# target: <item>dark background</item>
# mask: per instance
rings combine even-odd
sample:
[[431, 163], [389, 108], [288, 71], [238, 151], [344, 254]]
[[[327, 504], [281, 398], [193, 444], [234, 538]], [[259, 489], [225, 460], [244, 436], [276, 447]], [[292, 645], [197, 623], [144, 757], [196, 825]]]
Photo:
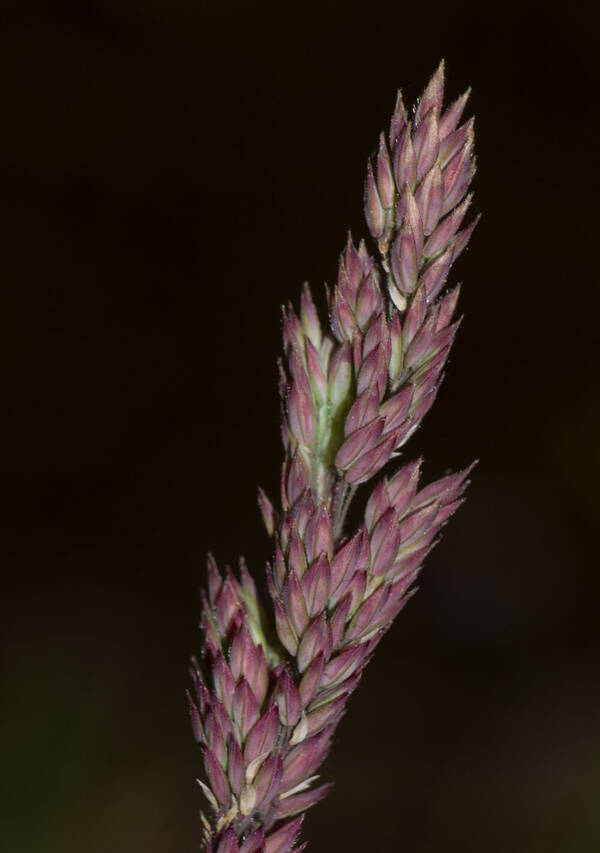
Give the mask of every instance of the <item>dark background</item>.
[[412, 443], [411, 454], [425, 453], [427, 478], [480, 457], [468, 499], [426, 567], [419, 593], [387, 637], [351, 705], [323, 775], [336, 780], [335, 792], [306, 821], [313, 852], [373, 850], [592, 853], [600, 848], [599, 579], [594, 537], [598, 515], [598, 272], [597, 24], [590, 4], [415, 4], [350, 2], [269, 6], [150, 0], [69, 3], [4, 2], [0, 32], [1, 425], [3, 585], [2, 836], [7, 853], [182, 853], [199, 849], [200, 755], [189, 732], [185, 699], [187, 654], [200, 646], [196, 626], [206, 550], [213, 549], [222, 563], [244, 553], [258, 576], [270, 551], [254, 501], [258, 482], [276, 495], [280, 457], [275, 360], [280, 348], [280, 303], [297, 298], [302, 280], [310, 279], [323, 305], [322, 281], [333, 281], [347, 228], [364, 235], [361, 198], [365, 162], [391, 112], [398, 85], [414, 100], [443, 54], [451, 99], [472, 83], [479, 156], [476, 209], [485, 214], [469, 250], [456, 266], [465, 316], [438, 402]]

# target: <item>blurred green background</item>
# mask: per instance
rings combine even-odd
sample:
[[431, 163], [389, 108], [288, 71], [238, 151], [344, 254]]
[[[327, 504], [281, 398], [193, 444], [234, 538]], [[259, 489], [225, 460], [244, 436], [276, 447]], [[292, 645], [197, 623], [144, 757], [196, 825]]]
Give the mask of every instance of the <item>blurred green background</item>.
[[417, 96], [442, 55], [447, 59], [450, 98], [472, 84], [478, 136], [477, 209], [485, 214], [470, 248], [457, 265], [465, 316], [438, 402], [412, 443], [411, 455], [426, 454], [428, 478], [480, 458], [467, 501], [430, 559], [417, 595], [382, 645], [341, 727], [323, 776], [337, 780], [333, 794], [308, 817], [305, 835], [313, 852], [374, 850], [592, 853], [600, 848], [600, 714], [597, 528], [598, 524], [598, 215], [597, 22], [592, 4], [414, 4], [361, 2], [279, 5], [144, 0], [2, 3], [0, 37], [2, 287], [0, 300], [3, 584], [0, 833], [6, 853], [184, 853], [200, 846], [200, 756], [189, 732], [185, 699], [187, 655], [200, 646], [196, 629], [205, 553], [210, 547], [223, 563], [244, 553], [257, 576], [270, 552], [254, 502], [258, 482], [276, 495], [280, 456], [275, 359], [280, 347], [280, 308], [308, 278], [324, 304], [321, 282], [333, 280], [348, 226], [360, 237], [363, 169], [402, 85], [409, 101]]

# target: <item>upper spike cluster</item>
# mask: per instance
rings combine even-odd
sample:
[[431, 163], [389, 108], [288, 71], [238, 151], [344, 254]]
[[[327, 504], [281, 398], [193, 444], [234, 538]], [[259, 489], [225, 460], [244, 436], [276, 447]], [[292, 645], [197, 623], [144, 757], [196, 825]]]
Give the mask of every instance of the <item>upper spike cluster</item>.
[[438, 256], [444, 255], [436, 273], [431, 273], [426, 287], [428, 299], [434, 299], [445, 281], [445, 275], [441, 271], [456, 259], [470, 238], [474, 224], [462, 232], [458, 231], [472, 197], [465, 195], [475, 171], [473, 118], [459, 125], [469, 93], [467, 92], [442, 112], [444, 92], [444, 66], [442, 62], [419, 101], [412, 122], [407, 116], [402, 97], [399, 93], [391, 123], [388, 143], [382, 133], [376, 161], [376, 170], [369, 164], [365, 193], [365, 214], [369, 230], [378, 243], [388, 275], [388, 291], [399, 311], [405, 310], [407, 301], [419, 285], [419, 280]]
[[330, 785], [314, 787], [315, 773], [327, 754], [336, 727], [374, 649], [410, 595], [412, 585], [443, 526], [461, 502], [470, 468], [419, 489], [420, 460], [406, 465], [374, 485], [361, 524], [345, 536], [344, 518], [354, 491], [383, 468], [411, 436], [434, 401], [459, 323], [453, 320], [459, 287], [444, 292], [450, 268], [469, 241], [475, 222], [460, 230], [472, 198], [466, 193], [474, 171], [472, 119], [460, 124], [468, 92], [443, 111], [444, 68], [442, 63], [430, 81], [410, 120], [399, 93], [387, 139], [382, 133], [374, 163], [368, 164], [364, 212], [381, 257], [376, 259], [349, 238], [340, 260], [336, 285], [328, 292], [329, 328], [321, 325], [308, 285], [304, 286], [298, 315], [291, 305], [283, 312], [284, 363], [279, 364], [284, 458], [280, 510], [259, 490], [259, 506], [276, 551], [267, 572], [272, 614], [266, 625], [251, 578], [242, 564], [239, 581], [229, 570], [222, 577], [211, 558], [202, 618], [204, 641], [202, 661], [192, 661], [195, 698], [190, 698], [191, 719], [197, 740], [202, 744], [207, 783], [200, 782], [215, 815], [204, 824], [209, 853], [289, 853], [294, 849], [304, 810], [324, 796]]

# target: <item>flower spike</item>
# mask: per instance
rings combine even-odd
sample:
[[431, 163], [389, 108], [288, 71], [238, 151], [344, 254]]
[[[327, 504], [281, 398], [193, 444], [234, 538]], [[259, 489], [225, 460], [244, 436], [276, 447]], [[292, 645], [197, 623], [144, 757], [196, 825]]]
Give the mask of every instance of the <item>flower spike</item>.
[[[284, 455], [279, 508], [259, 489], [258, 504], [274, 549], [267, 570], [268, 602], [260, 602], [252, 577], [242, 561], [238, 576], [209, 557], [201, 620], [203, 643], [200, 659], [191, 659], [193, 690], [187, 694], [193, 734], [202, 752], [203, 780], [198, 780], [211, 809], [210, 818], [203, 817], [205, 849], [210, 853], [301, 853], [298, 838], [305, 811], [326, 796], [331, 784], [314, 785], [348, 701], [381, 638], [415, 590], [413, 584], [442, 529], [463, 500], [472, 466], [424, 486], [420, 484], [421, 459], [397, 464], [398, 455], [433, 404], [459, 324], [454, 315], [460, 288], [445, 289], [454, 263], [466, 247], [478, 219], [464, 225], [473, 198], [469, 188], [475, 170], [473, 120], [462, 118], [469, 92], [444, 109], [444, 65], [442, 61], [410, 115], [399, 92], [387, 137], [383, 133], [367, 170], [363, 209], [375, 252], [349, 238], [340, 257], [336, 285], [327, 290], [329, 324], [321, 322], [307, 283], [303, 287], [298, 314], [291, 305], [283, 310], [284, 358], [279, 365]], [[385, 474], [372, 483], [362, 519], [355, 529], [346, 529], [346, 511], [358, 487], [371, 481], [385, 467]]]

